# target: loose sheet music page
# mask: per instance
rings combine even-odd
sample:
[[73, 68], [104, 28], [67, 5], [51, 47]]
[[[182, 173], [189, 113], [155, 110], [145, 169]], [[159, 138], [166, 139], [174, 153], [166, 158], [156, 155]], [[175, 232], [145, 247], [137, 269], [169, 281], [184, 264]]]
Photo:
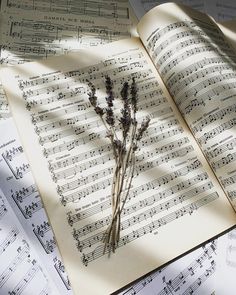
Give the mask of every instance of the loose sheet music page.
[[235, 209], [236, 209], [236, 191], [235, 187], [236, 179], [235, 163], [236, 159], [236, 105], [235, 101], [236, 93], [236, 57], [235, 52], [217, 25], [206, 15], [183, 6], [174, 4], [166, 4], [149, 12], [139, 24], [139, 33], [151, 56], [164, 82], [202, 150]]
[[[220, 232], [234, 225], [236, 220], [236, 215], [215, 178], [164, 86], [148, 56], [138, 39], [131, 39], [107, 45], [96, 51], [82, 51], [78, 53], [1, 70], [1, 76], [20, 135], [48, 214], [75, 294], [108, 294], [127, 284]], [[104, 77], [107, 73], [113, 80], [118, 94], [123, 82], [135, 76], [139, 90], [139, 110], [138, 121], [149, 115], [151, 119], [151, 124], [141, 143], [137, 158], [134, 181], [122, 216], [121, 237], [116, 253], [109, 258], [102, 242], [103, 234], [110, 220], [110, 187], [114, 163], [104, 128], [88, 102], [87, 91], [87, 80], [91, 81], [99, 88], [98, 95], [102, 105], [105, 96]]]
[[[54, 282], [55, 288], [55, 294], [59, 295], [72, 295], [70, 284], [56, 244], [56, 240], [54, 236], [39, 194], [34, 181], [29, 164], [26, 158], [18, 136], [16, 128], [12, 118], [0, 123], [0, 132], [1, 136], [0, 141], [0, 187], [10, 206], [16, 217], [14, 217], [24, 230], [28, 238], [34, 246], [34, 250], [40, 259], [48, 273], [48, 278], [49, 282]], [[8, 227], [13, 221], [8, 220]], [[6, 259], [10, 259], [8, 255]], [[52, 294], [48, 290], [48, 294]]]

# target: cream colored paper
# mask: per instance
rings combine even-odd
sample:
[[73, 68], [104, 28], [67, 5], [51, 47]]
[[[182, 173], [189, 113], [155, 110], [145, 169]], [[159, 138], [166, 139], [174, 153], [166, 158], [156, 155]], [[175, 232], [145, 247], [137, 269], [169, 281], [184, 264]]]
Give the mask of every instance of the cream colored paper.
[[[215, 22], [206, 15], [183, 6], [174, 4], [167, 4], [154, 9], [144, 16], [138, 27], [140, 35], [152, 58], [164, 82], [207, 159], [225, 191], [234, 208], [236, 208], [236, 173], [235, 169], [236, 155], [236, 121], [235, 117], [236, 111], [235, 99], [236, 95], [235, 71], [236, 61], [236, 56], [235, 52]], [[233, 34], [226, 30], [228, 38], [232, 38]]]
[[[48, 214], [75, 294], [107, 294], [113, 292], [141, 276], [187, 251], [235, 224], [236, 216], [175, 106], [144, 49], [138, 40], [126, 40], [107, 45], [96, 51], [82, 51], [78, 53], [1, 70], [1, 77], [9, 99], [12, 112]], [[132, 194], [127, 205], [129, 209], [124, 217], [124, 230], [121, 234], [121, 243], [115, 254], [108, 258], [106, 254], [94, 260], [103, 250], [103, 243], [96, 240], [100, 231], [106, 228], [95, 230], [94, 238], [88, 233], [87, 247], [79, 251], [85, 242], [82, 237], [79, 244], [72, 235], [84, 226], [89, 230], [91, 225], [100, 227], [99, 220], [109, 217], [110, 211], [105, 206], [110, 194], [109, 181], [113, 161], [107, 159], [108, 152], [99, 151], [99, 147], [106, 146], [105, 134], [88, 102], [86, 91], [86, 79], [90, 79], [100, 88], [99, 95], [104, 97], [102, 77], [106, 72], [115, 80], [116, 86], [132, 76], [136, 77], [140, 90], [140, 116], [152, 115], [152, 119], [149, 134], [143, 141], [144, 146], [139, 154], [139, 174], [134, 178]], [[57, 174], [57, 179], [53, 178], [52, 169], [59, 160], [62, 174]], [[78, 159], [72, 166], [74, 172], [65, 172], [69, 159]], [[95, 159], [99, 162], [104, 155], [103, 164], [96, 165]], [[86, 212], [88, 216], [86, 220], [81, 219]], [[92, 259], [86, 267], [86, 259]], [[67, 223], [72, 220], [72, 227]]]

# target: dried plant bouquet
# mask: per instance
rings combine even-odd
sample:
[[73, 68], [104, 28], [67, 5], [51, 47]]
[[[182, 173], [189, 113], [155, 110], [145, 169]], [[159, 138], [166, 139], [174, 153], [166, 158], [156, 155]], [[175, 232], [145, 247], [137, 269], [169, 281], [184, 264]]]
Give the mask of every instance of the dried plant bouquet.
[[105, 126], [107, 133], [106, 135], [110, 140], [115, 162], [111, 192], [112, 215], [110, 224], [104, 234], [104, 254], [107, 250], [109, 254], [114, 252], [119, 243], [121, 226], [121, 214], [129, 194], [135, 169], [135, 154], [138, 149], [138, 143], [149, 126], [150, 118], [146, 117], [138, 127], [137, 117], [136, 119], [137, 109], [137, 104], [138, 98], [137, 87], [134, 77], [130, 86], [128, 82], [124, 83], [120, 92], [122, 102], [122, 106], [118, 115], [115, 114], [115, 105], [114, 107], [115, 97], [113, 87], [113, 82], [107, 75], [105, 78], [106, 98], [106, 107], [101, 107], [97, 100], [95, 85], [88, 81], [89, 91], [88, 96], [91, 104]]

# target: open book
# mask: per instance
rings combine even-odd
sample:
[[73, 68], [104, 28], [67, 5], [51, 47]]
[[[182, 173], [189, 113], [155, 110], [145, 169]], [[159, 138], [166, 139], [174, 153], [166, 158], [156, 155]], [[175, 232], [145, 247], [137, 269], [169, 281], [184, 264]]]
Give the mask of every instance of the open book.
[[[137, 26], [140, 38], [119, 41], [102, 47], [40, 61], [3, 69], [0, 74], [21, 139], [54, 231], [73, 290], [75, 294], [106, 294], [114, 292], [130, 282], [162, 265], [236, 224], [236, 185], [236, 171], [234, 167], [236, 156], [236, 109], [235, 98], [236, 92], [235, 73], [236, 55], [215, 22], [205, 14], [174, 4], [164, 4], [148, 12]], [[108, 257], [102, 241], [104, 231], [109, 222], [111, 213], [110, 194], [112, 174], [114, 163], [106, 132], [88, 101], [88, 80], [94, 83], [99, 90], [98, 96], [105, 97], [104, 77], [108, 74], [113, 80], [118, 94], [123, 83], [135, 77], [138, 86], [139, 100], [139, 120], [148, 115], [151, 119], [151, 124], [141, 143], [142, 149], [138, 152], [134, 181], [122, 216], [121, 237], [115, 254]]]

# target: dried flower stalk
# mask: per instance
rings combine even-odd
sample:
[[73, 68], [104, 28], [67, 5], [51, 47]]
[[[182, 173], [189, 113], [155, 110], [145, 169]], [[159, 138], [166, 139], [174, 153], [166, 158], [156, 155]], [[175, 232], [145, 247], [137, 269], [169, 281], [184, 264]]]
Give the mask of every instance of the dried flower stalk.
[[114, 102], [113, 81], [107, 76], [105, 77], [106, 97], [106, 107], [103, 108], [99, 106], [95, 87], [92, 83], [88, 81], [88, 85], [90, 89], [88, 94], [89, 100], [95, 111], [101, 119], [107, 131], [107, 136], [110, 140], [114, 155], [115, 163], [111, 193], [112, 216], [110, 224], [104, 234], [104, 254], [107, 250], [110, 256], [111, 251], [114, 253], [120, 239], [121, 221], [121, 214], [129, 194], [135, 169], [135, 154], [138, 148], [138, 143], [149, 126], [150, 118], [148, 117], [144, 119], [139, 128], [138, 127], [138, 123], [136, 118], [138, 97], [137, 91], [137, 87], [134, 77], [130, 86], [127, 81], [125, 82], [120, 92], [123, 106], [121, 108], [119, 116], [115, 116], [114, 109]]

